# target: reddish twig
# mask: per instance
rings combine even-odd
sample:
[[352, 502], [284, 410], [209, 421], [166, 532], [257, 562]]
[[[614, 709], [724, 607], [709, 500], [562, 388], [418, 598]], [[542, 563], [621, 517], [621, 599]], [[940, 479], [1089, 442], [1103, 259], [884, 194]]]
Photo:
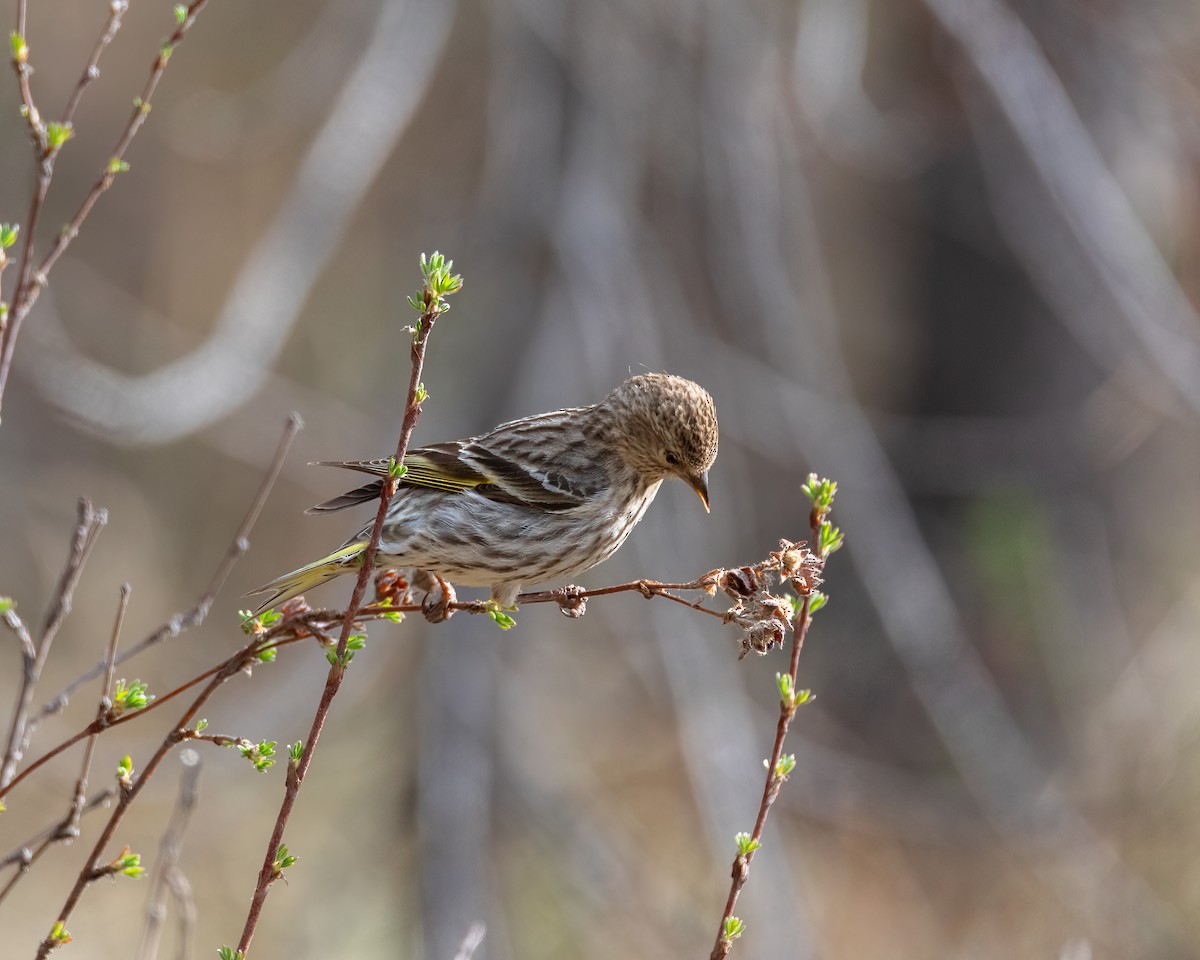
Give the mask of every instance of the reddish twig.
[[[396, 492], [398, 475], [391, 475], [381, 486], [380, 501], [370, 538], [362, 555], [360, 571], [342, 620], [340, 633], [326, 682], [299, 760], [290, 762], [285, 782], [285, 793], [269, 840], [250, 905], [247, 918], [237, 949], [243, 956], [247, 954], [271, 885], [281, 874], [276, 861], [287, 823], [308, 770], [331, 706], [345, 676], [348, 642], [369, 581], [373, 572], [374, 561], [391, 499]], [[422, 310], [411, 344], [411, 370], [404, 415], [394, 457], [395, 465], [402, 465], [421, 410], [421, 378], [427, 342], [436, 321], [445, 308], [441, 294], [455, 292], [457, 287], [444, 291], [435, 288], [426, 273]]]
[[[737, 899], [749, 876], [750, 865], [756, 851], [761, 848], [761, 840], [769, 812], [790, 772], [795, 760], [785, 768], [782, 763], [785, 738], [798, 706], [807, 700], [807, 692], [800, 693], [796, 686], [800, 656], [811, 621], [813, 597], [828, 554], [840, 546], [840, 537], [822, 537], [826, 516], [832, 501], [832, 493], [823, 505], [814, 496], [809, 522], [816, 550], [808, 564], [790, 559], [787, 546], [778, 555], [783, 573], [802, 599], [791, 620], [792, 644], [788, 673], [780, 676], [780, 711], [759, 807], [752, 832], [747, 836], [739, 835], [739, 850], [733, 861], [731, 884], [709, 960], [726, 960], [734, 940], [741, 935], [742, 925], [733, 915]], [[810, 486], [816, 479], [814, 474], [810, 479]]]
[[[140, 774], [135, 778], [131, 775], [119, 780], [118, 802], [83, 865], [58, 915], [54, 928], [62, 931], [89, 883], [114, 872], [101, 864], [103, 854], [128, 810], [168, 754], [183, 738], [182, 732], [191, 726], [202, 708], [221, 686], [254, 660], [254, 652], [258, 641], [252, 641], [227, 660], [169, 731]], [[49, 935], [39, 946], [36, 960], [43, 960], [61, 942]]]
[[87, 803], [88, 780], [94, 755], [96, 740], [100, 732], [99, 721], [105, 717], [112, 705], [108, 694], [112, 688], [114, 663], [118, 641], [128, 603], [131, 588], [125, 583], [121, 588], [117, 612], [106, 655], [107, 669], [99, 700], [96, 728], [89, 736], [72, 800], [66, 815], [35, 849], [20, 860], [20, 868], [0, 892], [1, 902], [41, 855], [55, 842], [70, 842], [80, 835], [79, 823]]

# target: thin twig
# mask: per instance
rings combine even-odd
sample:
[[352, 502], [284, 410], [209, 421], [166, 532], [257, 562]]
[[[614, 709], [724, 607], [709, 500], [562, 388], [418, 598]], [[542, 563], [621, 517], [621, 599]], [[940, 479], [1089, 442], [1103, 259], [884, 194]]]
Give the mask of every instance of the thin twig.
[[[159, 858], [153, 873], [153, 885], [148, 899], [146, 922], [138, 955], [139, 960], [151, 960], [156, 957], [167, 914], [166, 900], [169, 893], [173, 893], [186, 904], [190, 903], [190, 888], [182, 878], [179, 863], [182, 851], [182, 841], [198, 798], [198, 782], [201, 769], [201, 757], [197, 751], [188, 749], [181, 752], [180, 758], [184, 768], [175, 807], [160, 842]], [[181, 913], [185, 918], [188, 912], [186, 905]]]
[[[117, 661], [118, 666], [163, 641], [177, 637], [186, 630], [195, 628], [203, 623], [216, 597], [237, 562], [249, 550], [249, 536], [279, 475], [291, 444], [303, 424], [298, 414], [293, 411], [289, 416], [267, 471], [239, 527], [202, 596], [190, 610], [177, 614], [138, 643], [121, 654]], [[78, 689], [103, 671], [105, 664], [101, 662], [73, 682], [29, 720], [30, 730], [34, 729], [48, 716], [61, 712]]]
[[[131, 805], [152, 777], [167, 755], [182, 739], [181, 732], [191, 726], [202, 708], [221, 686], [253, 660], [256, 641], [252, 641], [226, 661], [170, 730], [136, 779], [130, 777], [121, 781], [117, 805], [84, 863], [58, 915], [55, 927], [62, 930], [87, 886], [93, 881], [112, 872], [100, 866], [103, 853]], [[39, 944], [36, 960], [44, 960], [60, 942], [48, 937]]]
[[121, 26], [122, 18], [128, 7], [128, 0], [109, 0], [109, 14], [78, 81], [64, 109], [61, 121], [64, 125], [71, 124], [84, 92], [99, 75], [98, 65], [101, 55], [112, 41]]
[[[290, 762], [285, 783], [285, 794], [270, 837], [237, 950], [246, 956], [272, 882], [281, 875], [275, 864], [288, 820], [310, 765], [332, 703], [345, 676], [348, 641], [368, 583], [373, 573], [374, 560], [391, 499], [397, 489], [397, 478], [390, 476], [381, 486], [380, 501], [371, 535], [362, 556], [360, 570], [348, 605], [343, 616], [340, 634], [327, 679], [299, 761]], [[394, 464], [402, 464], [421, 410], [420, 387], [427, 341], [444, 306], [440, 293], [431, 294], [427, 275], [424, 306], [411, 345], [411, 370], [404, 415], [394, 457]]]
[[[56, 835], [61, 828], [61, 820], [48, 826], [16, 847], [7, 854], [0, 858], [0, 868], [16, 864], [24, 865], [36, 858], [38, 848], [56, 841]], [[86, 802], [82, 811], [84, 815], [100, 807], [108, 804], [116, 795], [116, 788], [110, 786], [96, 792]], [[0, 894], [1, 900], [4, 894]]]
[[786, 687], [781, 683], [779, 716], [757, 816], [744, 853], [740, 850], [733, 860], [731, 884], [709, 960], [726, 960], [734, 939], [741, 935], [741, 929], [730, 930], [728, 924], [733, 918], [738, 897], [748, 878], [751, 862], [761, 845], [762, 835], [769, 812], [790, 772], [781, 767], [785, 738], [797, 708], [806, 698], [796, 696], [799, 660], [811, 619], [812, 589], [817, 583], [829, 551], [822, 547], [821, 528], [829, 507], [819, 508], [815, 499], [809, 517], [817, 563], [807, 587], [801, 590], [801, 604], [791, 619], [792, 645]]
[[71, 842], [80, 835], [80, 820], [88, 802], [87, 795], [88, 781], [95, 749], [95, 744], [101, 728], [100, 722], [107, 715], [111, 705], [108, 693], [112, 688], [114, 662], [119, 637], [129, 599], [130, 589], [129, 584], [123, 584], [120, 590], [118, 607], [106, 654], [106, 661], [109, 665], [99, 699], [95, 729], [89, 735], [72, 799], [66, 815], [36, 849], [21, 857], [21, 867], [0, 892], [0, 902], [4, 899], [22, 877], [26, 875], [33, 864], [54, 842]]
[[63, 621], [71, 609], [72, 597], [84, 564], [107, 517], [105, 510], [94, 510], [89, 500], [80, 499], [78, 506], [78, 519], [68, 558], [51, 601], [41, 633], [34, 646], [34, 657], [24, 653], [22, 677], [0, 773], [0, 790], [11, 783], [33, 732], [27, 728], [27, 721], [36, 686], [53, 642]]

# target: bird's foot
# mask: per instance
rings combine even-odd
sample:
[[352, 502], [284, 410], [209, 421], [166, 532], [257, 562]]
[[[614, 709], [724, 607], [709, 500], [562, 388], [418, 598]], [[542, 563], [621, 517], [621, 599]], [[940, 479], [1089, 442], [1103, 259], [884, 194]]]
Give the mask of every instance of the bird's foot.
[[440, 576], [422, 571], [418, 576], [418, 584], [425, 592], [421, 606], [423, 615], [430, 623], [439, 623], [449, 619], [454, 614], [454, 606], [457, 602], [455, 590], [449, 582]]

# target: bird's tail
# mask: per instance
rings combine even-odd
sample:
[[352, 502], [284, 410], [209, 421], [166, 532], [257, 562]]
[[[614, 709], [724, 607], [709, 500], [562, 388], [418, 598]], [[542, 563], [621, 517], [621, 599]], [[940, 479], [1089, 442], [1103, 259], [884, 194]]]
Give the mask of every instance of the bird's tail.
[[361, 554], [367, 545], [365, 540], [351, 543], [328, 555], [277, 578], [262, 586], [249, 592], [246, 596], [256, 595], [271, 592], [271, 596], [259, 606], [258, 611], [278, 605], [312, 588], [351, 570], [359, 569]]

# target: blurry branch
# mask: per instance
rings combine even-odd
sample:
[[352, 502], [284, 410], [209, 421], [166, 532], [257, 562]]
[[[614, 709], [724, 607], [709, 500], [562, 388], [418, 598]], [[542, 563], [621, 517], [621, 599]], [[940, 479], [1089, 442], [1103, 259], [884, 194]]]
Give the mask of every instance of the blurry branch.
[[[924, 0], [943, 29], [958, 42], [968, 62], [1006, 118], [1064, 225], [1093, 269], [1096, 283], [1115, 307], [1126, 327], [1104, 348], [1095, 328], [1097, 310], [1088, 311], [1087, 321], [1070, 324], [1077, 337], [1111, 369], [1122, 357], [1129, 334], [1193, 411], [1200, 412], [1200, 319], [1117, 179], [1111, 173], [1063, 85], [1027, 27], [1008, 7], [996, 0]], [[1023, 244], [1014, 244], [1014, 251], [1021, 257]]]
[[472, 960], [476, 951], [483, 941], [486, 933], [485, 924], [477, 922], [469, 928], [456, 955], [454, 960]]
[[94, 511], [89, 500], [80, 499], [78, 503], [78, 520], [69, 555], [48, 610], [45, 623], [36, 643], [30, 643], [28, 631], [18, 619], [10, 601], [6, 601], [10, 608], [5, 612], [5, 623], [18, 625], [14, 628], [22, 640], [23, 671], [0, 774], [0, 795], [12, 781], [32, 733], [28, 726], [28, 717], [36, 686], [58, 631], [71, 608], [72, 596], [87, 558], [101, 529], [108, 520], [105, 510]]
[[59, 122], [44, 122], [35, 104], [29, 80], [32, 70], [26, 27], [27, 0], [17, 0], [17, 28], [11, 36], [12, 61], [18, 77], [23, 114], [28, 124], [37, 166], [37, 177], [27, 218], [11, 309], [0, 309], [0, 401], [1, 405], [20, 326], [33, 308], [52, 269], [73, 240], [98, 199], [112, 185], [118, 175], [129, 169], [123, 157], [149, 112], [152, 98], [170, 57], [208, 0], [194, 0], [186, 7], [181, 4], [175, 8], [176, 28], [163, 43], [140, 95], [135, 99], [131, 115], [101, 173], [69, 223], [59, 232], [48, 253], [34, 269], [34, 238], [59, 151], [73, 135], [73, 118], [86, 87], [99, 75], [97, 62], [118, 31], [128, 0], [110, 0], [108, 17]]
[[[303, 426], [301, 418], [294, 411], [288, 418], [267, 471], [238, 529], [203, 594], [191, 609], [175, 616], [117, 658], [116, 665], [121, 664], [163, 641], [176, 637], [182, 632], [199, 626], [205, 619], [214, 600], [237, 562], [249, 550], [249, 536], [279, 475], [291, 444], [296, 434]], [[42, 708], [29, 722], [30, 732], [48, 716], [60, 712], [67, 704], [71, 695], [101, 672], [105, 666], [103, 662], [78, 678]]]
[[195, 750], [184, 749], [179, 756], [183, 767], [176, 804], [160, 843], [159, 857], [153, 875], [153, 883], [147, 906], [147, 916], [141, 944], [137, 954], [138, 960], [152, 960], [156, 957], [166, 918], [166, 899], [172, 893], [180, 906], [180, 957], [184, 960], [191, 955], [191, 932], [195, 922], [195, 906], [191, 896], [190, 886], [179, 867], [183, 838], [198, 800], [198, 783], [201, 770], [201, 757]]
[[[81, 814], [116, 796], [118, 801], [72, 888], [50, 932], [37, 951], [40, 958], [71, 939], [64, 926], [87, 885], [99, 878], [119, 874], [138, 876], [142, 871], [140, 857], [126, 849], [107, 865], [99, 860], [129, 807], [168, 752], [186, 737], [187, 727], [203, 705], [225, 681], [259, 660], [256, 648], [260, 642], [257, 636], [221, 664], [161, 699], [168, 700], [208, 678], [209, 682], [198, 694], [177, 724], [172, 727], [140, 776], [134, 777], [132, 758], [127, 756], [117, 767], [117, 786], [85, 801], [94, 743], [98, 735], [153, 708], [141, 684], [113, 683], [118, 638], [129, 593], [124, 586], [103, 669], [105, 679], [96, 719], [83, 730], [16, 774], [30, 732], [24, 720], [50, 642], [70, 610], [71, 594], [105, 516], [93, 511], [87, 500], [80, 500], [78, 524], [71, 553], [48, 612], [40, 640], [26, 644], [26, 669], [10, 743], [8, 774], [0, 786], [0, 797], [6, 794], [35, 769], [70, 745], [87, 737], [88, 744], [67, 817], [3, 860], [0, 865], [17, 864], [19, 870], [0, 893], [2, 898], [51, 843], [78, 836]], [[285, 456], [290, 440], [299, 426], [298, 418], [290, 419], [265, 480], [210, 588], [213, 592], [227, 574], [229, 566], [247, 550], [247, 536]], [[6, 622], [13, 621], [12, 601], [7, 601]], [[211, 601], [210, 596], [200, 602], [201, 617]], [[17, 634], [28, 635], [22, 624]]]
[[869, 10], [865, 0], [810, 0], [799, 6], [793, 58], [793, 91], [806, 117], [826, 149], [843, 157], [849, 164], [872, 175], [890, 178], [914, 177], [928, 162], [932, 152], [931, 138], [913, 116], [908, 117], [885, 113], [874, 105], [864, 88], [862, 75], [868, 58]]
[[59, 365], [46, 368], [43, 389], [91, 430], [129, 444], [166, 443], [205, 427], [240, 406], [260, 388], [325, 265], [340, 249], [340, 240], [363, 197], [405, 131], [427, 91], [454, 18], [455, 4], [441, 0], [396, 0], [381, 4], [368, 44], [350, 71], [326, 120], [314, 136], [281, 207], [256, 246], [242, 258], [243, 265], [207, 342], [191, 353], [144, 376], [131, 377], [97, 364], [79, 364], [66, 376]]
[[[0, 892], [1, 901], [10, 889], [17, 882], [17, 878], [40, 856], [44, 848], [63, 839], [60, 835], [65, 821], [61, 820], [45, 828], [37, 834], [19, 845], [8, 854], [0, 858], [0, 868], [17, 864], [20, 872], [14, 875]], [[94, 793], [83, 806], [81, 814], [86, 814], [109, 803], [116, 796], [116, 787], [110, 786]]]
[[117, 804], [82, 866], [49, 934], [40, 944], [36, 955], [39, 960], [43, 960], [57, 947], [71, 940], [66, 924], [87, 887], [96, 880], [119, 874], [134, 876], [141, 874], [140, 856], [126, 849], [110, 862], [102, 863], [104, 852], [134, 801], [173, 748], [185, 740], [201, 709], [225, 682], [259, 661], [258, 652], [259, 641], [255, 637], [215, 669], [209, 681], [167, 733], [143, 769], [136, 776], [132, 758], [127, 755], [117, 768], [118, 795]]
[[[301, 426], [300, 418], [294, 413], [289, 418], [267, 471], [244, 518], [203, 597], [188, 615], [174, 618], [127, 653], [125, 657], [107, 658], [95, 669], [77, 680], [38, 715], [36, 721], [60, 709], [67, 703], [68, 694], [94, 677], [169, 636], [175, 636], [187, 627], [198, 625], [204, 618], [214, 597], [235, 563], [249, 549], [248, 537], [281, 469], [292, 440]], [[136, 711], [114, 714], [111, 710], [105, 711], [86, 727], [47, 751], [17, 774], [13, 772], [6, 780], [0, 780], [0, 798], [44, 764], [77, 742], [94, 734], [147, 714], [194, 686], [213, 676], [225, 667], [224, 663], [203, 673]], [[29, 721], [24, 738], [26, 744], [36, 723]], [[81, 517], [84, 504], [90, 510], [90, 503], [80, 500]], [[57, 609], [62, 605], [56, 602], [51, 609]]]
[[[80, 835], [79, 823], [87, 802], [87, 787], [97, 738], [101, 729], [97, 726], [88, 736], [80, 773], [76, 782], [75, 791], [66, 816], [50, 834], [46, 836], [36, 849], [21, 858], [19, 869], [0, 892], [1, 902], [45, 850], [55, 842], [69, 843]], [[128, 583], [121, 586], [117, 612], [107, 651], [106, 660], [107, 667], [97, 710], [97, 721], [104, 717], [112, 707], [113, 703], [108, 694], [112, 688], [114, 663], [120, 632], [128, 604], [130, 589]]]
[[[343, 616], [336, 648], [329, 652], [330, 670], [306, 740], [296, 747], [299, 756], [293, 755], [288, 766], [284, 796], [266, 851], [237, 951], [240, 956], [246, 956], [271, 886], [294, 859], [288, 857], [281, 840], [299, 791], [310, 765], [333, 700], [339, 690], [353, 656], [350, 637], [368, 582], [372, 575], [376, 553], [390, 504], [404, 470], [403, 462], [426, 395], [421, 379], [428, 339], [438, 318], [450, 308], [445, 298], [461, 290], [462, 278], [451, 272], [453, 264], [436, 252], [430, 257], [421, 254], [422, 288], [409, 302], [421, 312], [412, 333], [410, 378], [401, 430], [387, 480], [381, 485], [379, 506], [370, 537], [361, 559], [361, 567], [348, 605]], [[450, 588], [442, 587], [447, 596]]]
[[811, 503], [809, 519], [813, 549], [808, 551], [785, 541], [778, 553], [772, 553], [767, 563], [755, 567], [753, 580], [761, 581], [769, 574], [775, 574], [796, 592], [801, 602], [787, 621], [792, 634], [792, 647], [788, 672], [776, 674], [780, 703], [780, 709], [771, 756], [766, 762], [767, 772], [759, 808], [752, 832], [736, 835], [737, 853], [733, 861], [731, 885], [710, 959], [721, 960], [728, 956], [733, 942], [745, 932], [745, 924], [733, 913], [739, 895], [747, 880], [754, 855], [762, 846], [762, 834], [771, 807], [796, 764], [795, 756], [782, 754], [788, 729], [798, 707], [809, 701], [811, 693], [797, 687], [799, 660], [812, 615], [824, 605], [826, 597], [817, 590], [827, 557], [842, 546], [843, 536], [827, 519], [836, 494], [837, 483], [810, 475], [803, 489]]

